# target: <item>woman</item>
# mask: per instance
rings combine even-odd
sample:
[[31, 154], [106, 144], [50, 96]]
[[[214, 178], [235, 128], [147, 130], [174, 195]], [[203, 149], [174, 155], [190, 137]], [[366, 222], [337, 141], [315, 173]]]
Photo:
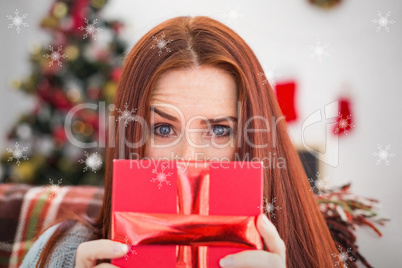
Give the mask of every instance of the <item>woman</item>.
[[[275, 205], [282, 209], [269, 221], [263, 213], [258, 217], [257, 226], [265, 245], [265, 250], [252, 250], [226, 256], [219, 264], [223, 267], [333, 267], [334, 261], [330, 254], [337, 251], [317, 204], [298, 156], [288, 136], [285, 122], [271, 87], [259, 75], [262, 68], [250, 47], [234, 32], [223, 24], [207, 17], [177, 17], [158, 25], [140, 39], [127, 57], [115, 97], [115, 107], [137, 109], [137, 118], [145, 118], [151, 128], [139, 120], [124, 125], [118, 124], [109, 127], [113, 136], [107, 150], [104, 203], [100, 214], [95, 222], [81, 219], [65, 221], [49, 229], [38, 239], [25, 258], [23, 266], [32, 263], [39, 267], [51, 266], [74, 267], [91, 267], [105, 259], [119, 258], [126, 254], [128, 248], [110, 240], [112, 159], [119, 158], [130, 158], [133, 154], [139, 157], [158, 158], [163, 157], [204, 160], [214, 158], [234, 160], [266, 160], [268, 155], [280, 158], [281, 165], [268, 165], [264, 170], [264, 197], [268, 200], [276, 200]], [[95, 267], [114, 267], [109, 263], [102, 263]]]

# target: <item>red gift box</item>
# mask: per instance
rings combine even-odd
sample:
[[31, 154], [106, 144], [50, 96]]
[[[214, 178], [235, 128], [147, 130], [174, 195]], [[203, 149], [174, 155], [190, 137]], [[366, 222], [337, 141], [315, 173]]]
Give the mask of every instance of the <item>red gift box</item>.
[[130, 250], [123, 258], [113, 259], [112, 264], [122, 267], [219, 267], [219, 260], [226, 255], [246, 250], [263, 248], [263, 243], [256, 226], [257, 216], [262, 213], [263, 166], [262, 162], [231, 161], [221, 162], [162, 160], [157, 161], [149, 160], [113, 160], [112, 218], [111, 229], [111, 239], [128, 245]]

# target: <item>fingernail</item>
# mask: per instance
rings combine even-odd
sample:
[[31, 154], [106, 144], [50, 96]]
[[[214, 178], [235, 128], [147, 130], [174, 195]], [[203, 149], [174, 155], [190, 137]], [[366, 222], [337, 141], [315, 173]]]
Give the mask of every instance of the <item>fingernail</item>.
[[115, 242], [114, 246], [113, 244], [113, 249], [116, 254], [122, 254], [127, 253], [128, 249], [128, 246], [126, 244], [118, 243], [120, 242]]
[[265, 215], [267, 214], [263, 214], [263, 224], [268, 227], [269, 225], [269, 220], [267, 216]]
[[219, 263], [221, 267], [232, 267], [233, 265], [233, 263], [234, 261], [232, 256], [227, 256], [227, 257], [220, 259]]

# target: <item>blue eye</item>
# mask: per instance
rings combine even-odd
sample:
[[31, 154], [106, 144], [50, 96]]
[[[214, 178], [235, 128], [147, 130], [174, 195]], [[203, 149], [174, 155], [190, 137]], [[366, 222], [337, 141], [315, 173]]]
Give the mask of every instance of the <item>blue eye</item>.
[[154, 131], [155, 133], [160, 136], [166, 136], [166, 137], [170, 135], [171, 135], [171, 131], [172, 131], [171, 127], [168, 125], [161, 125], [156, 127], [155, 126]]
[[231, 132], [229, 127], [221, 125], [218, 125], [214, 126], [212, 130], [213, 130], [213, 134], [217, 136], [226, 136], [230, 134], [230, 132]]

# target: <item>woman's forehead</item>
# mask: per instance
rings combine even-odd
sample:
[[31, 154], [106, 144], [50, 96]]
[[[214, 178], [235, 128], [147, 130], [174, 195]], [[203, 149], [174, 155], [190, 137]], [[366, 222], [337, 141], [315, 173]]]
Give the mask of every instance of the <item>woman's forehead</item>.
[[188, 113], [216, 115], [220, 115], [225, 114], [229, 116], [236, 116], [237, 92], [236, 84], [232, 76], [225, 72], [219, 69], [210, 67], [200, 67], [202, 68], [182, 69], [174, 70], [167, 72], [162, 76], [158, 80], [155, 87], [152, 92], [151, 99], [151, 105], [156, 104], [168, 104], [176, 106], [184, 112]]

